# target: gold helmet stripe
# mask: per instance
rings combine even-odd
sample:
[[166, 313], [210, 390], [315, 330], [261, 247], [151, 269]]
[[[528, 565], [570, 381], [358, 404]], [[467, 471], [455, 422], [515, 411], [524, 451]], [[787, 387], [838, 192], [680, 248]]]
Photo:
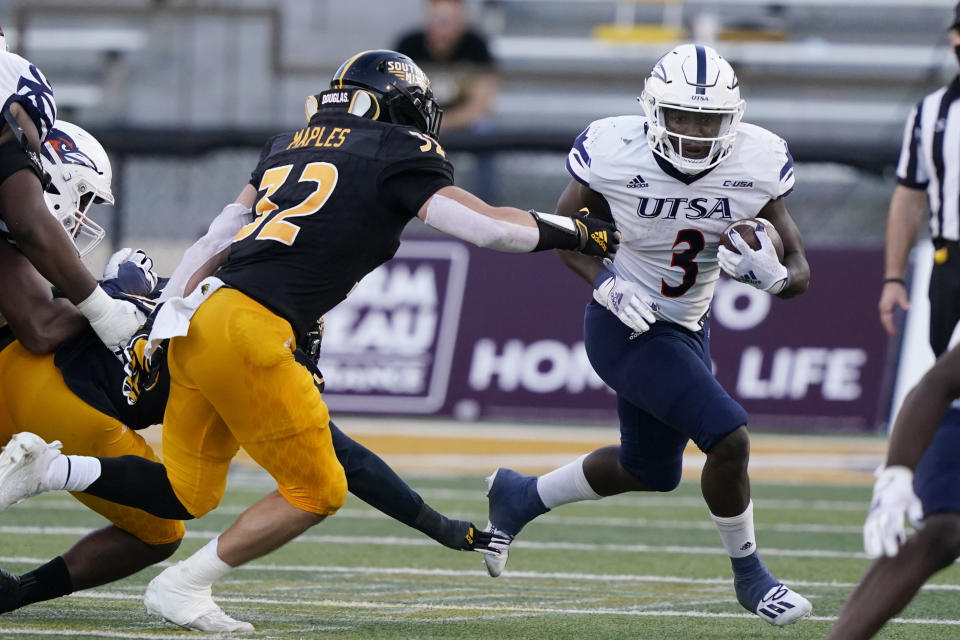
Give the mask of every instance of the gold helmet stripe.
[[357, 54], [347, 61], [343, 66], [343, 70], [340, 75], [337, 79], [338, 84], [338, 88], [343, 88], [343, 78], [346, 73], [349, 69], [352, 64], [360, 57], [369, 52], [374, 50], [366, 50]]

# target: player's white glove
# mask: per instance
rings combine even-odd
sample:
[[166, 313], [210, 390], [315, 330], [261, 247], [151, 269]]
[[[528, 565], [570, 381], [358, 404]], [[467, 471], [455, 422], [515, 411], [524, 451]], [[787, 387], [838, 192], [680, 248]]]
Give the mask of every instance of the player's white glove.
[[129, 339], [139, 327], [146, 316], [133, 304], [127, 301], [114, 299], [101, 287], [97, 286], [90, 295], [76, 306], [87, 319], [91, 327], [106, 346], [118, 355]]
[[789, 273], [786, 267], [779, 260], [774, 246], [762, 224], [756, 226], [755, 233], [762, 247], [754, 251], [737, 232], [731, 229], [728, 233], [731, 241], [740, 252], [738, 254], [721, 245], [718, 250], [718, 258], [721, 268], [734, 279], [775, 295], [784, 289], [788, 282]]
[[654, 312], [658, 310], [658, 306], [643, 291], [639, 285], [617, 276], [606, 269], [595, 281], [595, 288], [592, 294], [595, 300], [614, 314], [618, 319], [637, 333], [645, 333], [656, 320]]
[[917, 511], [922, 508], [919, 500], [913, 490], [913, 472], [905, 466], [889, 466], [878, 472], [870, 507], [863, 529], [864, 550], [868, 557], [895, 556], [906, 539], [904, 520], [909, 514], [912, 522], [916, 522]]

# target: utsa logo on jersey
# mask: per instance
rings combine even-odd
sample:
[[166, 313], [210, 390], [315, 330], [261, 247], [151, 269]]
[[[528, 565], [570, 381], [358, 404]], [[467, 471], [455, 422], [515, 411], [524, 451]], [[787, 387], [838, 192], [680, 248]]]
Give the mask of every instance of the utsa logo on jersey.
[[683, 217], [690, 220], [713, 218], [731, 220], [730, 202], [727, 197], [715, 198], [698, 197], [694, 198], [656, 198], [640, 197], [637, 208], [637, 215], [642, 218], [662, 218], [668, 220], [676, 219], [680, 210], [684, 211]]

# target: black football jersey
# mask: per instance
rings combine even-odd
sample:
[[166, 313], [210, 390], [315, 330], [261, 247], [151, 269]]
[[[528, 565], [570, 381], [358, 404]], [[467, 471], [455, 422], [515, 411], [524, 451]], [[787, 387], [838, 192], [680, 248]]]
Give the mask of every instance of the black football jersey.
[[254, 220], [235, 236], [227, 263], [217, 272], [218, 277], [289, 321], [298, 337], [303, 335], [321, 315], [342, 301], [360, 279], [396, 254], [402, 230], [429, 197], [442, 187], [453, 184], [453, 170], [441, 147], [433, 139], [412, 128], [322, 109], [303, 129], [277, 135], [266, 144], [250, 182], [258, 191]]

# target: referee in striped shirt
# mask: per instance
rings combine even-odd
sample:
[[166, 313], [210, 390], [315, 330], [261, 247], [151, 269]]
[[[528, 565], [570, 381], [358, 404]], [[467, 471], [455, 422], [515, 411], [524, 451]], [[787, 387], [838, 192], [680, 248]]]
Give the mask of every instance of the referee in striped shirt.
[[[960, 319], [960, 75], [949, 84], [925, 96], [912, 111], [907, 121], [897, 170], [898, 184], [891, 199], [886, 234], [885, 272], [879, 306], [880, 320], [889, 335], [897, 334], [892, 315], [896, 307], [909, 309], [904, 273], [909, 252], [915, 241], [919, 226], [929, 205], [930, 215], [930, 230], [935, 249], [929, 292], [930, 304], [930, 344], [937, 357], [945, 351], [954, 328]], [[958, 2], [949, 31], [950, 45], [960, 61], [960, 4]]]

